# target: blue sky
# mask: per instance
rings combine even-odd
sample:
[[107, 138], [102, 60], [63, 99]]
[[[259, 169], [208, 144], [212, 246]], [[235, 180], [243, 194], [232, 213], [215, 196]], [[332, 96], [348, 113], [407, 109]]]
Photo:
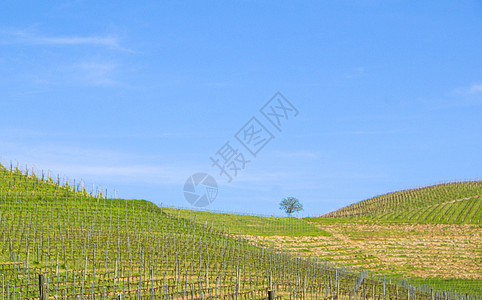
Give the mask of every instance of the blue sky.
[[[218, 183], [218, 196], [208, 209], [280, 215], [278, 204], [283, 197], [295, 196], [304, 204], [306, 216], [316, 215], [386, 192], [451, 180], [481, 178], [482, 119], [482, 3], [478, 1], [365, 1], [201, 1], [197, 2], [117, 1], [115, 5], [99, 1], [1, 1], [0, 8], [0, 153], [2, 162], [14, 161], [47, 170], [108, 189], [110, 195], [115, 188], [121, 197], [143, 199], [175, 206], [190, 207], [183, 194], [184, 181], [194, 172], [210, 173]], [[299, 111], [298, 116], [289, 118], [281, 132], [265, 124], [275, 137], [229, 183], [211, 163], [210, 159], [228, 140], [249, 158], [245, 149], [236, 142], [235, 135], [253, 116], [266, 123], [258, 110], [279, 90]]]

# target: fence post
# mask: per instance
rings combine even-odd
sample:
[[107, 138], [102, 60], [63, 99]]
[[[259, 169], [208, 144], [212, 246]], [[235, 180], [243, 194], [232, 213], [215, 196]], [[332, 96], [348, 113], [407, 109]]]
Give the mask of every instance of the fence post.
[[47, 300], [48, 298], [48, 288], [47, 283], [45, 277], [45, 275], [41, 274], [39, 274], [39, 284], [40, 300]]
[[274, 300], [275, 298], [274, 291], [272, 290], [268, 290], [268, 300]]

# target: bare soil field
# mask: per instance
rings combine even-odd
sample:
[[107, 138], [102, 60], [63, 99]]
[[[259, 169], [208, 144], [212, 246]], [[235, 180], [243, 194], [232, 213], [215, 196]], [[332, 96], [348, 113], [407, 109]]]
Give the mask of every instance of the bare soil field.
[[404, 224], [396, 223], [392, 224], [380, 223], [342, 223], [317, 225], [334, 235], [330, 237], [288, 237], [274, 236], [268, 237], [249, 237], [265, 244], [273, 244], [286, 250], [306, 255], [315, 256], [326, 261], [374, 271], [382, 271], [387, 274], [416, 276], [423, 277], [433, 277], [477, 279], [482, 279], [482, 228], [477, 225], [431, 224]]

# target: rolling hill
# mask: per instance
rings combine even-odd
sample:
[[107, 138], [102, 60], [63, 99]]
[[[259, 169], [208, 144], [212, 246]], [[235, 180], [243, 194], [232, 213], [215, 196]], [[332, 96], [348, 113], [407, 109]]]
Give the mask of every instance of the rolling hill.
[[383, 298], [411, 299], [455, 298], [462, 292], [481, 294], [470, 281], [464, 281], [466, 285], [436, 282], [429, 286], [426, 281], [410, 286], [409, 281], [394, 277], [384, 279], [376, 274], [326, 260], [322, 257], [291, 250], [266, 239], [339, 239], [339, 233], [318, 222], [310, 222], [306, 220], [255, 216], [237, 216], [163, 208], [144, 200], [108, 199], [99, 194], [88, 193], [83, 187], [29, 171], [21, 171], [17, 168], [0, 166], [0, 220], [1, 236], [0, 273], [2, 277], [2, 299], [39, 299], [39, 276], [45, 277], [49, 298], [76, 299], [145, 299], [266, 298], [268, 290], [273, 290], [278, 298], [351, 298], [378, 299]]
[[321, 216], [325, 218], [369, 218], [379, 220], [394, 222], [407, 222], [441, 224], [480, 224], [482, 217], [482, 181], [469, 181], [465, 182], [454, 182], [435, 185], [421, 188], [406, 190], [390, 193], [359, 202]]

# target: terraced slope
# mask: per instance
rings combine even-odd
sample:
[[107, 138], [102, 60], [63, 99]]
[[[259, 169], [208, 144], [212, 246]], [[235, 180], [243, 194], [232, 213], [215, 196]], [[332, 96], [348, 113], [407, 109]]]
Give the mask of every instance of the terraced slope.
[[[435, 285], [470, 293], [482, 294], [482, 233], [479, 214], [480, 200], [478, 193], [479, 181], [470, 183], [456, 183], [436, 186], [413, 191], [398, 192], [399, 201], [411, 202], [411, 209], [402, 210], [395, 206], [392, 213], [376, 214], [346, 217], [325, 217], [298, 219], [250, 216], [170, 209], [168, 213], [186, 217], [202, 224], [210, 224], [241, 235], [245, 238], [266, 247], [273, 247], [299, 255], [317, 258], [323, 261], [360, 270], [369, 270], [377, 274], [383, 274], [393, 278], [405, 278], [412, 282], [428, 285]], [[447, 199], [456, 198], [466, 196], [465, 198], [438, 203]], [[445, 199], [440, 200], [437, 195], [445, 195]], [[398, 197], [391, 195], [392, 199]]]
[[467, 182], [457, 182], [442, 184], [421, 188], [390, 193], [359, 202], [321, 216], [325, 218], [368, 218], [392, 222], [407, 222], [424, 223], [447, 224], [481, 224], [482, 214], [482, 181], [471, 181]]
[[428, 299], [432, 296], [427, 290], [423, 291], [381, 282], [362, 273], [354, 273], [344, 268], [336, 268], [313, 259], [301, 258], [273, 248], [258, 247], [258, 242], [234, 236], [207, 224], [202, 224], [187, 217], [180, 217], [167, 212], [148, 201], [113, 199], [90, 195], [84, 190], [80, 191], [65, 184], [61, 186], [53, 180], [0, 167], [0, 248], [0, 273], [2, 277], [2, 299], [34, 299], [39, 296], [38, 278], [41, 273], [45, 276], [50, 299], [104, 299], [108, 298], [135, 299], [177, 299], [232, 298], [266, 298], [266, 289], [273, 289], [280, 298], [305, 297], [346, 297], [357, 296], [371, 299], [378, 298], [384, 293], [400, 298]]
[[[282, 249], [296, 255], [315, 258], [328, 263], [340, 266], [347, 266], [355, 270], [368, 270], [374, 274], [384, 275], [392, 280], [404, 279], [422, 286], [434, 286], [466, 293], [482, 296], [482, 232], [481, 225], [469, 224], [426, 224], [391, 222], [360, 218], [317, 218], [295, 219], [291, 221], [276, 220], [272, 217], [257, 217], [238, 215], [227, 215], [195, 211], [179, 211], [171, 209], [170, 214], [184, 214], [192, 220], [203, 224], [220, 222], [225, 230], [242, 233], [243, 237], [267, 248]], [[316, 235], [309, 225], [320, 228], [323, 234]], [[294, 228], [305, 228], [310, 234], [304, 235], [302, 231]], [[296, 227], [280, 226], [280, 224], [296, 224]]]
[[261, 237], [256, 239], [264, 241], [268, 245], [274, 245], [292, 252], [320, 258], [325, 261], [360, 269], [370, 270], [376, 273], [407, 278], [447, 278], [463, 280], [476, 280], [482, 288], [482, 268], [480, 263], [482, 259], [482, 230], [478, 225], [456, 224], [422, 224], [361, 222], [355, 223], [346, 222], [332, 224], [318, 223], [320, 227], [332, 234], [332, 236], [295, 236]]

